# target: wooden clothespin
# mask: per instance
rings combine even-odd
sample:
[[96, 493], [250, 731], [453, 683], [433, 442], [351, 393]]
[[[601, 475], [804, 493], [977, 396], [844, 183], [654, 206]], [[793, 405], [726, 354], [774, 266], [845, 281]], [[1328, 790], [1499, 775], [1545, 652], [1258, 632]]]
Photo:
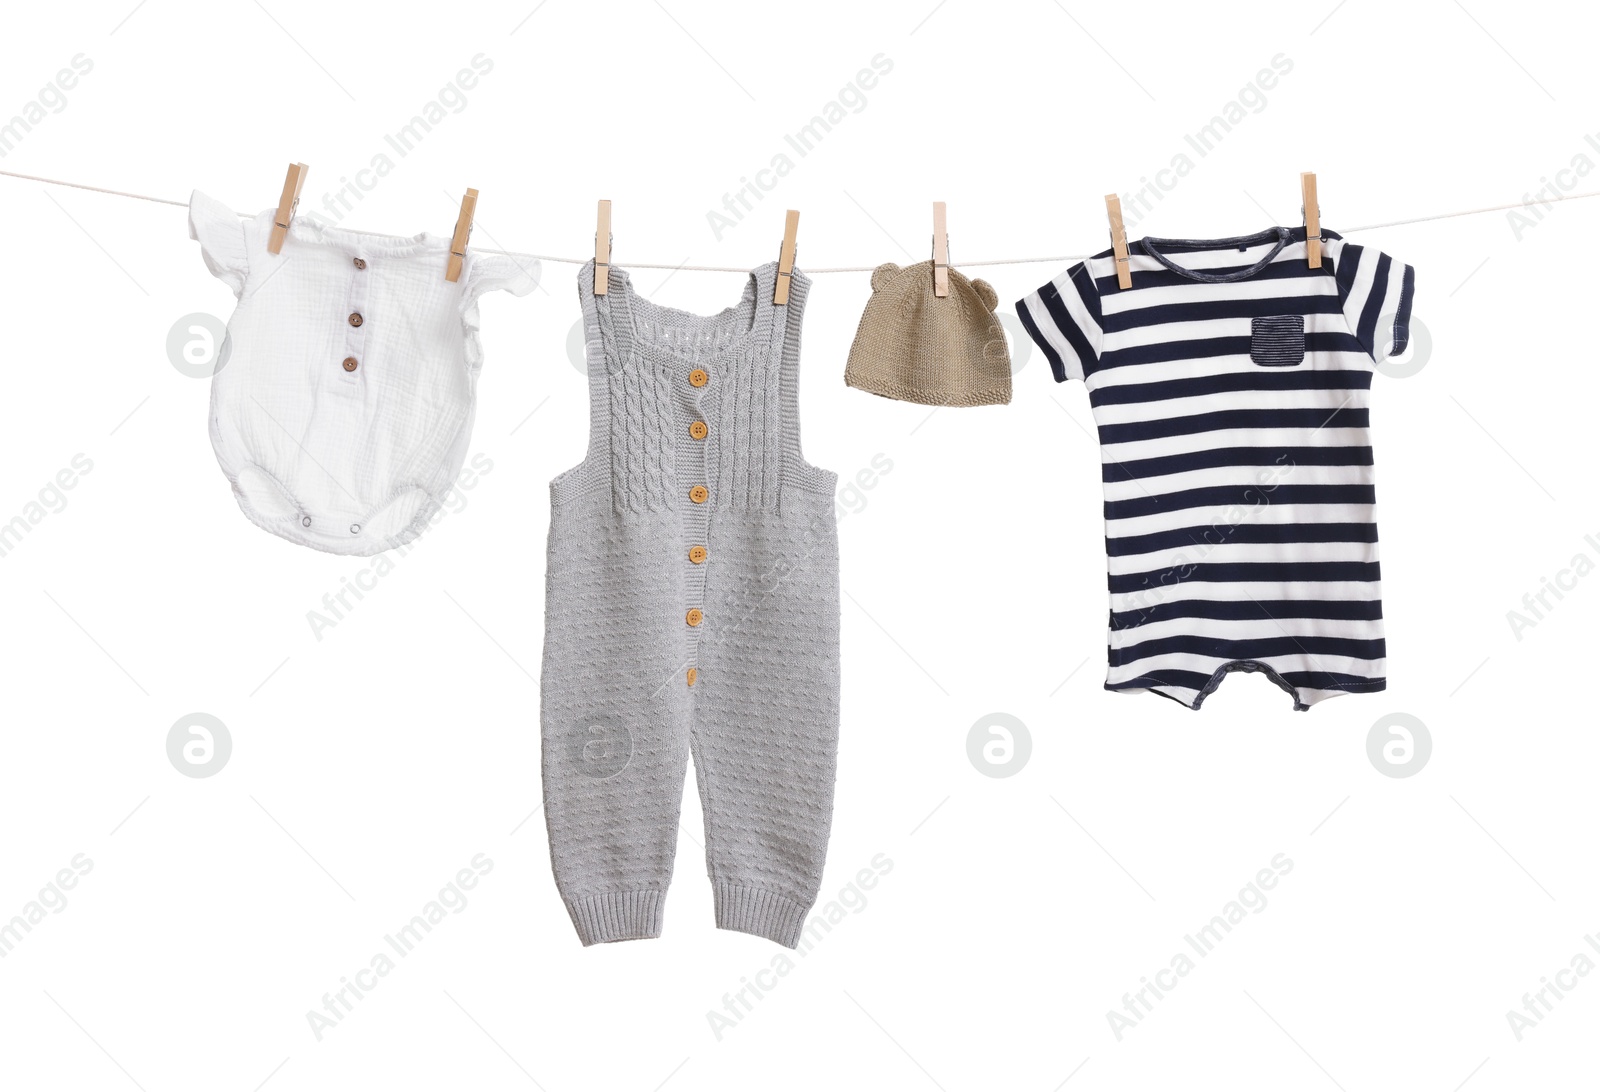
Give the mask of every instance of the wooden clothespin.
[[291, 163], [289, 167], [269, 238], [268, 249], [272, 254], [279, 254], [286, 238], [288, 229], [296, 210], [306, 176], [309, 169], [304, 163]]
[[798, 210], [787, 210], [784, 237], [781, 245], [773, 301], [777, 305], [787, 305], [796, 252], [796, 242], [799, 214]]
[[1119, 289], [1131, 288], [1131, 272], [1127, 238], [1120, 205], [1120, 198], [1114, 194], [1108, 194], [1105, 198], [1110, 225], [1110, 229]]
[[595, 237], [594, 281], [593, 290], [595, 295], [607, 295], [612, 241], [611, 226], [611, 201], [605, 198], [598, 201], [597, 220], [597, 228]]
[[946, 224], [946, 203], [937, 200], [933, 205], [934, 230], [933, 237], [933, 279], [934, 293], [936, 297], [943, 298], [949, 296], [949, 254]]
[[460, 211], [450, 247], [450, 255], [447, 263], [446, 280], [452, 282], [458, 281], [462, 272], [468, 239], [472, 230], [478, 193], [476, 189], [468, 188], [462, 201]]
[[1320, 211], [1318, 203], [1316, 177], [1315, 172], [1301, 172], [1302, 208], [1305, 226], [1308, 264], [1310, 268], [1321, 268], [1321, 248], [1322, 238], [1320, 231]]

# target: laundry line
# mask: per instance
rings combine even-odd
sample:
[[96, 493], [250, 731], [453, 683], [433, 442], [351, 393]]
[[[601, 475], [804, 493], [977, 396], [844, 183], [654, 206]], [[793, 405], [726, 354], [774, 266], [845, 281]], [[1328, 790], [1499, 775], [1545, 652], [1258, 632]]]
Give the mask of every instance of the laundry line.
[[[1600, 196], [1600, 190], [1552, 196], [1535, 201], [1520, 201], [1343, 228], [1338, 230], [1341, 235], [1457, 218]], [[189, 208], [188, 202], [10, 171], [0, 169], [0, 175], [25, 180], [183, 208]], [[1057, 264], [1087, 259], [1092, 254], [1064, 254], [1047, 256], [952, 262], [958, 268], [1032, 264]], [[731, 267], [631, 261], [618, 264], [627, 268], [726, 273], [749, 273], [748, 267]], [[481, 247], [474, 247], [482, 252], [520, 258], [581, 266], [591, 261], [591, 257], [575, 258]], [[877, 266], [848, 266], [820, 267], [802, 266], [806, 274], [871, 273]], [[382, 235], [386, 233], [341, 229], [360, 235]], [[251, 218], [256, 214], [238, 213], [243, 220]]]

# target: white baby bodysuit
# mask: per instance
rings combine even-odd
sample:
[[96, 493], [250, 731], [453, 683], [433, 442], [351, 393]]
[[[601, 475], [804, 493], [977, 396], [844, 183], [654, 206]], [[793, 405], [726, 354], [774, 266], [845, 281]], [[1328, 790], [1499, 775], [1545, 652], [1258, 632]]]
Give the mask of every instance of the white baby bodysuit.
[[197, 190], [190, 200], [190, 229], [211, 272], [231, 287], [240, 301], [228, 324], [228, 353], [213, 376], [210, 419], [211, 442], [241, 508], [256, 525], [292, 541], [337, 554], [370, 555], [404, 544], [422, 532], [459, 475], [470, 437], [481, 359], [478, 300], [484, 292], [503, 288], [521, 297], [535, 288], [540, 267], [536, 261], [468, 250], [459, 282], [445, 280], [450, 239], [426, 233], [408, 238], [352, 232], [296, 216], [279, 255], [266, 249], [275, 214], [270, 209], [248, 220]]

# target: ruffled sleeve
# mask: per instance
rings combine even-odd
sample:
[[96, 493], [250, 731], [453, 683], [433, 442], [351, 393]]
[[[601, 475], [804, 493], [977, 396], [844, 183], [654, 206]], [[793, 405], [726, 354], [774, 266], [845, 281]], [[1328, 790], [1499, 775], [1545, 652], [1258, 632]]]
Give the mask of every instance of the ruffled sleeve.
[[463, 306], [469, 306], [488, 291], [505, 290], [518, 297], [528, 295], [538, 286], [542, 266], [537, 259], [469, 251], [467, 271], [463, 291]]
[[204, 261], [211, 273], [229, 286], [237, 297], [242, 294], [249, 271], [248, 253], [243, 220], [229, 207], [198, 191], [193, 191], [189, 207], [189, 229], [191, 238], [200, 242]]

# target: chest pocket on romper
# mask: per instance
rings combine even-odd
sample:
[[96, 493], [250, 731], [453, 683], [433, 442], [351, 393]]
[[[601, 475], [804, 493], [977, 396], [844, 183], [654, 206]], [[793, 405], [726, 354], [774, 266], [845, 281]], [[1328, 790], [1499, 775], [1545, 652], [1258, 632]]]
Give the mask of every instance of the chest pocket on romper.
[[1285, 315], [1281, 316], [1258, 316], [1252, 319], [1250, 353], [1252, 361], [1258, 365], [1272, 367], [1300, 365], [1305, 355], [1305, 320], [1303, 315]]

